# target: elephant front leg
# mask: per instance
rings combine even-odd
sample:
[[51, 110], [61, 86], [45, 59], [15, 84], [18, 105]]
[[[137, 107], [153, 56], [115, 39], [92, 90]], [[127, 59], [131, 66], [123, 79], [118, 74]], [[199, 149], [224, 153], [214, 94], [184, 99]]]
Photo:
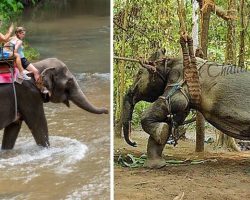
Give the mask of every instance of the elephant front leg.
[[149, 134], [150, 136], [148, 140], [147, 151], [147, 160], [144, 166], [146, 167], [153, 168], [160, 168], [166, 165], [166, 161], [162, 158], [162, 152], [165, 146], [166, 142], [170, 135], [169, 129], [170, 129], [169, 125], [166, 122], [167, 117], [168, 113], [169, 113], [168, 108], [164, 100], [162, 99], [158, 99], [149, 109], [144, 112], [142, 118], [141, 122], [143, 130]]
[[20, 120], [17, 121], [12, 123], [5, 128], [4, 131], [2, 142], [2, 146], [1, 148], [6, 150], [9, 149], [13, 149], [14, 145], [15, 145], [16, 139], [20, 130], [22, 123], [22, 121]]
[[50, 146], [48, 134], [48, 130], [47, 123], [44, 112], [43, 106], [44, 105], [36, 103], [38, 104], [32, 108], [34, 109], [30, 110], [22, 110], [22, 115], [25, 122], [31, 131], [33, 136], [35, 140], [37, 145], [45, 147], [49, 147]]
[[147, 159], [144, 165], [144, 167], [150, 168], [154, 168], [158, 169], [164, 167], [166, 164], [166, 162], [164, 158], [162, 158], [162, 153], [165, 146], [165, 144], [160, 144], [153, 139], [154, 138], [150, 136], [148, 140], [147, 149]]
[[33, 136], [35, 140], [37, 145], [40, 146], [44, 147], [48, 147], [50, 146], [48, 134], [48, 131], [44, 130], [31, 130]]
[[48, 147], [50, 146], [48, 134], [47, 122], [45, 118], [44, 113], [38, 121], [31, 124], [26, 123], [29, 127], [35, 140], [37, 145], [40, 146], [44, 147]]

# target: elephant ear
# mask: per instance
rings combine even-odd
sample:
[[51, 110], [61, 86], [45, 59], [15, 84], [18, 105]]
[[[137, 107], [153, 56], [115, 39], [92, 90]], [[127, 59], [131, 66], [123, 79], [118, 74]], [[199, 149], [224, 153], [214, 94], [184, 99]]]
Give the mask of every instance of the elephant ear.
[[40, 90], [43, 90], [45, 86], [49, 91], [51, 93], [52, 93], [53, 83], [53, 77], [55, 73], [55, 67], [49, 67], [51, 68], [46, 68], [40, 75], [40, 77], [38, 81], [37, 80], [37, 85]]

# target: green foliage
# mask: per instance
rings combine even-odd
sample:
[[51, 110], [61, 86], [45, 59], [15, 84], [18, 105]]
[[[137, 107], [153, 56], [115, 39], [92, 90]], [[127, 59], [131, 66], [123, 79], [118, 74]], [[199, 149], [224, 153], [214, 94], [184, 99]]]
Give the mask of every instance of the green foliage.
[[38, 3], [38, 0], [37, 0], [32, 0], [32, 4], [35, 5], [37, 1]]
[[142, 167], [146, 160], [147, 156], [144, 154], [139, 157], [137, 157], [131, 154], [126, 154], [128, 155], [119, 155], [119, 157], [117, 161], [117, 164], [123, 167], [137, 168]]
[[[16, 0], [1, 0], [0, 7], [0, 18], [2, 21], [2, 27], [0, 27], [0, 32], [5, 33], [11, 22], [17, 21], [19, 16], [22, 14], [24, 8], [22, 3], [20, 1]], [[27, 44], [25, 44], [25, 57], [26, 55], [27, 59], [32, 60], [39, 58], [39, 52], [38, 52]], [[38, 1], [36, 0], [32, 0], [33, 5]]]
[[21, 2], [17, 0], [1, 0], [0, 7], [0, 18], [5, 22], [11, 21], [10, 20], [11, 18], [17, 16], [19, 14], [20, 14], [24, 7], [23, 6]]
[[143, 111], [147, 109], [150, 105], [150, 103], [146, 102], [141, 102], [137, 103], [134, 109], [133, 116], [132, 124], [137, 127], [140, 126], [141, 114], [142, 116]]
[[[143, 167], [144, 163], [145, 164], [147, 157], [145, 154], [143, 154], [139, 157], [136, 156], [131, 154], [124, 155], [120, 154], [122, 155], [119, 155], [117, 162], [114, 162], [118, 165], [122, 167], [137, 168]], [[192, 165], [203, 164], [207, 162], [217, 162], [217, 160], [215, 159], [205, 159], [207, 160], [202, 159], [198, 160], [193, 160], [188, 158], [184, 160], [179, 160], [175, 159], [171, 160], [166, 160], [166, 166], [175, 166]]]
[[24, 46], [25, 50], [25, 56], [28, 60], [32, 61], [30, 60], [37, 60], [40, 56], [39, 52], [35, 49], [30, 46], [29, 46], [26, 42]]
[[[179, 24], [175, 13], [171, 11], [176, 7], [176, 2], [162, 1], [141, 0], [135, 1], [136, 0], [126, 1], [129, 3], [128, 25], [125, 30], [122, 28], [124, 19], [124, 13], [125, 6], [124, 1], [120, 0], [115, 1], [113, 12], [114, 12], [114, 55], [120, 56], [122, 42], [122, 34], [124, 30], [126, 33], [125, 57], [135, 58], [142, 57], [146, 59], [153, 52], [160, 47], [167, 47], [169, 55], [175, 55], [179, 52], [178, 39], [178, 29], [174, 26]], [[126, 89], [132, 85], [134, 76], [137, 72], [139, 67], [138, 63], [127, 62], [125, 70], [125, 85]], [[119, 94], [119, 88], [121, 84], [120, 79], [120, 72], [118, 66], [121, 61], [114, 61], [114, 102], [118, 102], [116, 100]], [[140, 121], [140, 116], [142, 112], [146, 107], [147, 103], [143, 103], [135, 107], [135, 110], [133, 124], [138, 125]], [[114, 107], [116, 110], [119, 106], [115, 103]], [[175, 31], [175, 34], [171, 33]]]

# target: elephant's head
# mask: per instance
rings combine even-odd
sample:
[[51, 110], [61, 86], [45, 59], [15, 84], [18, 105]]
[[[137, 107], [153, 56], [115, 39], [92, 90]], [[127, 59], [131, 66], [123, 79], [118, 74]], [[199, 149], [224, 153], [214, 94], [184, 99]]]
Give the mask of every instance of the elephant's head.
[[75, 78], [64, 63], [59, 60], [54, 58], [50, 58], [33, 64], [37, 67], [40, 72], [40, 79], [43, 85], [48, 89], [50, 97], [50, 101], [54, 103], [65, 103], [69, 108], [69, 101], [71, 101], [79, 107], [89, 112], [97, 114], [101, 114], [103, 113], [108, 114], [108, 110], [105, 108], [99, 108], [90, 103], [86, 96], [84, 95], [77, 82]]
[[[150, 72], [146, 69], [141, 67], [136, 75], [133, 85], [129, 88], [124, 97], [123, 105], [122, 118], [123, 130], [124, 138], [128, 144], [132, 146], [136, 146], [135, 142], [130, 141], [129, 136], [131, 132], [131, 124], [132, 116], [135, 104], [140, 101], [154, 102], [163, 92], [165, 87], [165, 81], [159, 76]], [[159, 49], [159, 50], [155, 52], [149, 57], [149, 61], [154, 61], [165, 57], [165, 49]], [[166, 75], [164, 69], [163, 71], [164, 66], [160, 63], [158, 67], [160, 73], [164, 76]]]

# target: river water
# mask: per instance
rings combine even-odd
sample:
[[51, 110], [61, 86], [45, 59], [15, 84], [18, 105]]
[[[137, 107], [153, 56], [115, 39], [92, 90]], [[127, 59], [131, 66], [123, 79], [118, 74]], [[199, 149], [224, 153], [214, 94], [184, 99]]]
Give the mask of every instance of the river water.
[[[101, 199], [109, 199], [110, 191], [110, 115], [97, 115], [89, 113], [72, 104], [69, 108], [62, 104], [56, 104], [48, 103], [44, 104], [49, 130], [51, 148], [45, 149], [37, 146], [26, 125], [23, 125], [15, 146], [13, 150], [4, 151], [0, 150], [0, 199], [11, 199], [15, 200], [32, 199], [60, 200]], [[30, 19], [27, 16], [23, 18], [22, 25], [27, 28], [27, 32], [26, 36], [29, 44], [40, 52], [41, 59], [49, 57], [56, 57], [65, 62], [70, 70], [76, 77], [81, 88], [92, 103], [98, 106], [106, 106], [110, 111], [110, 57], [109, 53], [110, 43], [110, 35], [109, 16], [106, 14], [99, 15], [97, 11], [93, 13], [80, 13], [79, 8], [75, 14], [72, 11], [65, 15], [48, 20], [51, 12], [43, 12], [44, 19]], [[2, 130], [0, 130], [0, 137], [2, 137]]]

